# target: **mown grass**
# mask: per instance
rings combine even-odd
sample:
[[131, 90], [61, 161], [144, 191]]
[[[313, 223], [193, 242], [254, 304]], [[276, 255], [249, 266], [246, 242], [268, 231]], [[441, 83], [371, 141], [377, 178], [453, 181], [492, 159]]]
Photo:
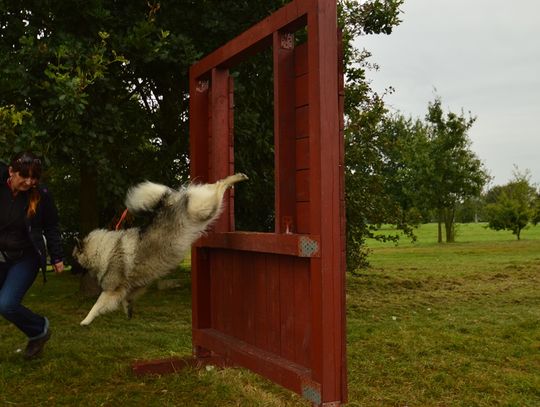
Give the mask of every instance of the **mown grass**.
[[540, 227], [529, 229], [518, 242], [510, 233], [495, 232], [478, 225], [460, 225], [458, 243], [437, 245], [436, 225], [424, 225], [417, 231], [418, 243], [404, 242], [396, 246], [390, 243], [368, 242], [373, 251], [370, 259], [372, 266], [358, 277], [348, 279], [348, 338], [350, 397], [353, 406], [540, 406]]
[[[480, 225], [461, 225], [457, 244], [437, 245], [435, 225], [424, 225], [418, 231], [418, 243], [386, 244], [370, 242], [372, 267], [347, 280], [347, 317], [349, 406], [540, 406], [540, 227], [524, 231], [521, 242], [509, 233], [488, 231]], [[35, 283], [26, 300], [29, 307], [47, 315], [52, 323], [53, 336], [41, 359], [27, 362], [15, 350], [24, 346], [23, 336], [6, 322], [0, 320], [0, 405], [41, 406], [75, 405], [103, 406], [309, 406], [301, 398], [243, 369], [188, 369], [173, 375], [137, 378], [131, 373], [130, 366], [135, 360], [191, 355], [189, 270], [180, 271], [183, 287], [162, 291], [153, 288], [138, 302], [134, 318], [128, 322], [120, 312], [100, 317], [87, 329], [77, 325], [92, 305], [93, 299], [81, 299], [77, 294], [78, 278], [67, 273], [61, 276], [50, 275], [48, 284]]]

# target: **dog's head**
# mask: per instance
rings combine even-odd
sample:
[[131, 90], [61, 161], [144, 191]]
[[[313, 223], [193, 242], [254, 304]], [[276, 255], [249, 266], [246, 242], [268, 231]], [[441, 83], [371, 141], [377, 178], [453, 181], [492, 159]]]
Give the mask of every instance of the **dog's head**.
[[82, 241], [75, 236], [75, 245], [72, 252], [72, 258], [70, 262], [71, 264], [71, 270], [73, 274], [82, 274], [88, 272], [88, 269], [82, 264], [86, 264], [86, 256], [84, 250], [84, 241]]
[[74, 274], [84, 274], [88, 272], [88, 271], [89, 270], [84, 267], [77, 261], [73, 259], [70, 261], [71, 269], [71, 273]]

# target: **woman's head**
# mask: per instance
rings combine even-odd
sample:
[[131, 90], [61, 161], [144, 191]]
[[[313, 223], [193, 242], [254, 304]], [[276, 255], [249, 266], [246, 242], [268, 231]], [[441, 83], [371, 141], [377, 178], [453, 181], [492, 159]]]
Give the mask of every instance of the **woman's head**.
[[22, 152], [15, 155], [10, 163], [11, 171], [16, 173], [23, 178], [33, 179], [37, 181], [41, 178], [42, 167], [41, 160], [34, 155], [33, 153], [29, 152]]
[[28, 215], [33, 217], [39, 200], [39, 195], [34, 188], [38, 183], [41, 176], [42, 169], [41, 160], [33, 154], [29, 152], [24, 152], [16, 155], [12, 160], [9, 167], [9, 185], [14, 194], [31, 190], [31, 194], [30, 199], [30, 204], [28, 210]]

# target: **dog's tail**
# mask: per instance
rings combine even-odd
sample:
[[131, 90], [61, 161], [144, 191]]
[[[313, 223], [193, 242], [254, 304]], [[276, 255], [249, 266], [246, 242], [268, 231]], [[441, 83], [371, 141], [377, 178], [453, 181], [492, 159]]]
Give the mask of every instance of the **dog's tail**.
[[125, 204], [129, 211], [133, 213], [144, 211], [152, 211], [162, 204], [165, 198], [171, 193], [171, 189], [166, 186], [146, 181], [131, 188], [126, 195]]

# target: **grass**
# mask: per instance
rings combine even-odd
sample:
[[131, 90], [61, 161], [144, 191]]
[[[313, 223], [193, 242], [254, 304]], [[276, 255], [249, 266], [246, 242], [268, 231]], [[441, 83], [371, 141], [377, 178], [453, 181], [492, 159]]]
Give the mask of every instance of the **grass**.
[[[457, 244], [437, 245], [435, 225], [424, 225], [418, 230], [419, 242], [398, 244], [370, 242], [372, 267], [347, 280], [347, 318], [349, 406], [539, 406], [540, 400], [540, 226], [524, 232], [520, 242], [508, 232], [494, 232], [477, 225], [460, 225]], [[127, 321], [120, 312], [102, 316], [86, 329], [78, 325], [94, 301], [77, 295], [78, 278], [67, 273], [60, 276], [51, 275], [46, 285], [37, 280], [25, 300], [29, 307], [48, 316], [52, 324], [53, 336], [41, 359], [27, 362], [15, 350], [24, 346], [24, 337], [4, 320], [0, 320], [0, 405], [39, 406], [81, 405], [94, 406], [309, 406], [305, 400], [244, 369], [185, 370], [172, 376], [136, 378], [130, 371], [131, 362], [137, 360], [191, 355], [189, 270], [181, 270], [182, 287], [163, 291], [153, 288], [138, 302], [133, 321]]]
[[396, 246], [390, 243], [368, 242], [373, 251], [370, 259], [372, 266], [358, 277], [348, 279], [348, 333], [350, 406], [540, 406], [540, 246], [540, 227], [529, 229], [518, 242], [510, 233], [494, 232], [479, 225], [460, 225], [458, 243], [437, 245], [436, 225], [426, 225], [418, 229], [418, 243], [405, 242]]

